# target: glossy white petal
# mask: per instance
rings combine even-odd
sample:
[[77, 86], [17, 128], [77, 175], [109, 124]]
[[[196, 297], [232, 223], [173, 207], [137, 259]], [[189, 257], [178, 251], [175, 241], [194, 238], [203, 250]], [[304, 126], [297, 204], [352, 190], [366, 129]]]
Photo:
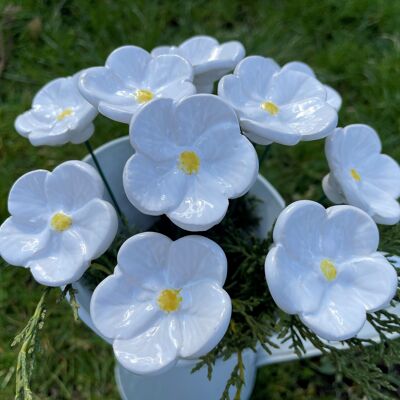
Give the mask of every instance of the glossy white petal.
[[302, 322], [322, 338], [335, 341], [344, 340], [354, 337], [362, 328], [366, 320], [366, 312], [364, 306], [356, 300], [350, 301], [348, 297], [349, 290], [340, 286], [336, 286], [329, 289], [324, 298], [318, 311], [314, 313], [309, 313], [299, 314]]
[[27, 173], [18, 179], [13, 185], [10, 191], [8, 199], [8, 210], [10, 214], [22, 220], [37, 219], [39, 216], [48, 212], [47, 207], [47, 200], [45, 190], [45, 181], [50, 173], [45, 170], [37, 170]]
[[129, 132], [131, 144], [138, 153], [142, 153], [148, 157], [156, 161], [161, 161], [171, 159], [176, 159], [179, 153], [179, 144], [184, 139], [180, 137], [182, 134], [178, 129], [174, 121], [173, 116], [174, 102], [170, 99], [158, 99], [149, 103], [142, 108], [140, 112], [135, 115], [130, 124]]
[[30, 259], [41, 251], [48, 244], [50, 236], [50, 232], [45, 221], [29, 222], [22, 220], [18, 221], [13, 217], [9, 217], [0, 227], [0, 255], [9, 264], [17, 266], [25, 266]]
[[351, 260], [342, 266], [338, 280], [346, 287], [351, 287], [351, 291], [348, 295], [348, 300], [351, 301], [354, 299], [362, 304], [368, 312], [379, 310], [387, 306], [396, 293], [397, 287], [397, 274], [395, 270], [384, 256], [379, 253], [375, 253], [374, 255], [360, 259]]
[[215, 180], [221, 193], [229, 198], [235, 198], [244, 195], [253, 186], [258, 174], [258, 156], [253, 146], [246, 137], [240, 134], [237, 127], [219, 129], [210, 131], [200, 137], [200, 139], [196, 142], [196, 146], [199, 150], [204, 168], [201, 172], [208, 175], [210, 180]]
[[27, 263], [27, 267], [31, 269], [31, 272], [36, 281], [43, 285], [52, 286], [62, 286], [79, 280], [90, 264], [90, 260], [87, 256], [86, 249], [82, 246], [83, 240], [77, 233], [70, 230], [60, 233], [53, 233], [50, 243], [39, 253], [37, 258], [34, 258]]
[[123, 81], [137, 88], [146, 78], [146, 71], [151, 58], [150, 54], [142, 48], [135, 46], [124, 46], [114, 50], [109, 56], [106, 61], [106, 66], [118, 77]]
[[115, 270], [114, 274], [108, 277], [99, 284], [96, 288], [91, 299], [90, 315], [93, 322], [96, 327], [105, 337], [109, 338], [128, 339], [142, 333], [147, 330], [161, 318], [161, 310], [155, 305], [143, 298], [143, 290], [135, 285], [135, 281], [130, 277]]
[[123, 274], [128, 276], [138, 285], [155, 290], [159, 290], [160, 286], [165, 284], [165, 280], [163, 272], [167, 264], [168, 254], [172, 241], [164, 235], [158, 233], [146, 232], [134, 236], [127, 240], [121, 247], [118, 253], [118, 265]]
[[91, 200], [97, 198], [102, 198], [104, 191], [104, 185], [99, 175], [95, 169], [86, 163], [79, 161], [68, 161], [55, 168], [53, 172], [46, 177], [45, 187], [48, 203], [52, 210], [57, 211], [62, 211], [66, 212], [78, 209], [86, 204]]
[[336, 204], [341, 204], [346, 202], [345, 198], [338, 183], [332, 174], [327, 174], [323, 179], [322, 183], [323, 189], [324, 192], [329, 200]]
[[185, 59], [177, 55], [163, 55], [158, 57], [152, 58], [146, 70], [146, 75], [145, 82], [147, 83], [147, 87], [154, 89], [164, 87], [174, 82], [181, 81], [192, 81], [193, 77], [193, 70], [190, 63]]
[[296, 314], [302, 312], [313, 312], [318, 308], [323, 297], [324, 291], [324, 284], [322, 275], [317, 272], [312, 266], [314, 258], [312, 255], [309, 260], [297, 260], [295, 255], [291, 256], [285, 247], [279, 244], [269, 251], [265, 263], [265, 273], [269, 290], [274, 300], [281, 309], [290, 314]]
[[224, 284], [227, 272], [227, 260], [222, 248], [213, 241], [204, 237], [191, 235], [179, 239], [171, 244], [168, 257], [167, 266], [167, 282], [171, 287], [180, 288], [196, 280], [207, 279], [216, 282], [221, 286]]
[[336, 188], [334, 189], [326, 181], [323, 185], [324, 190], [332, 201], [338, 202], [339, 198], [331, 193], [336, 192], [340, 193], [346, 203], [359, 207], [372, 216], [376, 222], [386, 224], [396, 224], [400, 219], [400, 206], [396, 200], [400, 195], [400, 168], [397, 162], [390, 157], [381, 153], [381, 144], [378, 134], [368, 125], [355, 124], [336, 130], [326, 142], [325, 152], [331, 171], [330, 181], [335, 182]]
[[186, 81], [176, 81], [163, 86], [155, 91], [155, 94], [157, 97], [170, 98], [174, 100], [180, 100], [180, 99], [191, 95], [196, 93], [196, 89], [194, 85], [190, 82]]
[[90, 201], [77, 211], [72, 213], [72, 225], [71, 229], [77, 232], [83, 241], [82, 246], [84, 246], [87, 254], [90, 259], [95, 259], [101, 256], [110, 246], [116, 235], [118, 228], [118, 217], [114, 208], [107, 202], [98, 198], [90, 200]]
[[315, 202], [306, 200], [302, 200], [291, 204], [283, 210], [277, 219], [273, 233], [274, 242], [282, 244], [287, 252], [295, 258], [299, 258], [303, 262], [309, 262], [316, 256], [321, 255], [321, 232], [326, 220], [326, 212], [323, 206]]
[[133, 205], [143, 213], [153, 215], [160, 215], [178, 206], [184, 196], [187, 184], [187, 177], [177, 168], [178, 160], [167, 161], [158, 163], [141, 154], [134, 154], [128, 161], [124, 169], [123, 178], [124, 189], [128, 198]]
[[332, 206], [326, 212], [327, 217], [320, 229], [320, 241], [323, 253], [326, 258], [337, 260], [348, 259], [352, 257], [367, 256], [377, 251], [379, 240], [379, 232], [377, 227], [371, 217], [360, 209], [350, 206]]
[[207, 133], [211, 136], [212, 132], [216, 133], [220, 130], [229, 130], [237, 132], [236, 136], [240, 132], [236, 115], [233, 109], [219, 98], [217, 96], [204, 94], [198, 94], [181, 100], [177, 105], [174, 113], [175, 123], [175, 142], [181, 146], [192, 146], [203, 134]]
[[182, 337], [182, 344], [179, 350], [180, 356], [184, 358], [192, 358], [204, 356], [218, 344], [224, 335], [229, 325], [231, 314], [231, 301], [228, 294], [217, 284], [211, 281], [205, 280], [185, 287], [182, 291], [182, 296], [190, 305], [184, 310], [180, 319], [180, 325]]
[[325, 84], [325, 88], [327, 93], [327, 103], [337, 111], [341, 110], [342, 102], [342, 98], [338, 92], [333, 88]]
[[155, 325], [145, 332], [130, 339], [116, 339], [113, 344], [114, 353], [118, 361], [121, 365], [134, 373], [141, 375], [145, 375], [160, 374], [175, 365], [177, 361], [178, 351], [178, 347], [180, 344], [180, 335], [179, 326], [177, 320], [172, 317], [167, 317], [160, 320], [159, 324]]
[[214, 182], [206, 183], [208, 182], [195, 177], [189, 181], [187, 191], [180, 204], [174, 209], [166, 214], [172, 221], [175, 224], [181, 228], [190, 231], [204, 231], [209, 229], [220, 222], [226, 214], [229, 204], [228, 199], [221, 194], [214, 186]]

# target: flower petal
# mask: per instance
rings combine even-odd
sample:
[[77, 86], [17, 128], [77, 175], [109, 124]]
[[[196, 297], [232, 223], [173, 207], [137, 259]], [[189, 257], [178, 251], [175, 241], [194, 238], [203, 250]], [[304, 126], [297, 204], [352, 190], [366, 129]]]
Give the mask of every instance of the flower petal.
[[325, 194], [331, 202], [335, 203], [336, 204], [341, 204], [346, 203], [346, 200], [342, 192], [338, 183], [331, 172], [324, 177], [322, 182], [323, 190]]
[[141, 154], [137, 153], [128, 160], [124, 169], [123, 178], [124, 189], [128, 198], [133, 205], [143, 213], [153, 215], [160, 215], [169, 211], [179, 205], [185, 193], [186, 183], [186, 177], [184, 173], [177, 168], [177, 161], [167, 161], [158, 163]]
[[302, 62], [297, 61], [293, 61], [293, 62], [286, 63], [282, 68], [282, 70], [288, 70], [297, 71], [305, 74], [312, 77], [316, 77], [315, 73], [314, 73], [313, 69], [306, 64]]
[[208, 36], [195, 36], [183, 42], [179, 47], [180, 54], [181, 54], [194, 66], [201, 64], [205, 62], [213, 57], [213, 53], [219, 45], [218, 41], [212, 37]]
[[41, 220], [37, 227], [35, 223], [29, 223], [26, 221], [18, 221], [13, 217], [8, 217], [0, 227], [0, 256], [8, 263], [15, 266], [26, 266], [26, 263], [34, 256], [47, 246], [50, 236], [50, 232], [46, 225], [46, 222], [42, 221]]
[[212, 129], [215, 132], [219, 130], [229, 129], [235, 127], [238, 131], [239, 127], [237, 117], [234, 110], [228, 104], [218, 97], [214, 95], [204, 94], [198, 94], [186, 98], [182, 100], [177, 104], [174, 115], [176, 121], [175, 130], [175, 140], [178, 145], [183, 146], [190, 146], [205, 133]]
[[93, 135], [94, 131], [94, 124], [90, 123], [87, 127], [81, 129], [70, 133], [69, 138], [70, 142], [74, 144], [79, 144], [83, 143], [88, 140]]
[[244, 112], [241, 110], [249, 105], [258, 104], [259, 107], [259, 101], [254, 99], [244, 90], [242, 80], [238, 75], [231, 74], [225, 76], [219, 81], [218, 86], [218, 95], [226, 101], [233, 106], [240, 116]]
[[135, 46], [123, 46], [114, 50], [107, 59], [106, 63], [106, 67], [110, 68], [122, 81], [137, 88], [145, 79], [147, 66], [151, 59], [150, 54], [142, 48]]
[[196, 89], [192, 82], [185, 81], [176, 81], [163, 86], [155, 92], [156, 96], [178, 100], [196, 93]]
[[171, 244], [169, 251], [167, 266], [167, 281], [170, 286], [176, 288], [180, 288], [195, 281], [205, 279], [211, 280], [216, 282], [221, 286], [224, 284], [227, 272], [227, 260], [224, 252], [221, 247], [211, 240], [201, 236], [190, 235], [177, 240]]
[[286, 123], [294, 131], [301, 135], [301, 139], [306, 141], [320, 139], [325, 137], [332, 133], [337, 125], [338, 118], [336, 110], [322, 100], [317, 98], [309, 98], [307, 99], [299, 100], [283, 106], [280, 111], [281, 116], [280, 117], [282, 122]]
[[343, 206], [334, 206], [327, 209], [327, 218], [321, 226], [321, 243], [324, 257], [333, 259], [338, 261], [349, 259], [348, 257], [367, 256], [376, 251], [379, 243], [379, 234], [377, 226], [368, 214], [356, 207], [341, 205]]
[[82, 244], [85, 248], [86, 253], [88, 258], [93, 259], [100, 257], [110, 246], [116, 235], [118, 227], [118, 217], [112, 205], [107, 202], [100, 199], [93, 199], [77, 211], [72, 214], [72, 219], [73, 223], [71, 229], [77, 232], [83, 240]]
[[116, 105], [128, 105], [136, 102], [134, 95], [136, 88], [134, 87], [130, 87], [109, 68], [103, 67], [94, 67], [86, 70], [80, 77], [79, 84], [79, 88], [83, 96], [92, 104], [97, 108], [102, 101]]
[[119, 363], [124, 367], [134, 373], [146, 375], [159, 374], [173, 367], [177, 361], [180, 332], [177, 321], [171, 317], [164, 317], [159, 323], [140, 335], [128, 340], [118, 339], [114, 341], [113, 346], [114, 352]]
[[47, 176], [45, 184], [45, 189], [49, 205], [53, 211], [63, 211], [67, 212], [78, 209], [83, 206], [91, 200], [95, 198], [102, 198], [104, 191], [104, 185], [99, 175], [96, 170], [85, 162], [73, 160], [63, 163], [54, 169], [52, 173]]
[[134, 236], [124, 242], [117, 255], [118, 265], [122, 272], [130, 277], [139, 286], [155, 290], [159, 290], [160, 286], [166, 284], [160, 281], [163, 275], [162, 271], [166, 268], [168, 258], [168, 254], [172, 241], [166, 236], [158, 233], [150, 232], [145, 232]]
[[298, 102], [313, 98], [325, 101], [327, 96], [325, 87], [315, 78], [300, 72], [284, 69], [283, 68], [280, 72], [273, 75], [269, 83], [267, 91], [268, 95], [268, 99], [279, 105], [281, 105]]
[[274, 242], [282, 245], [295, 260], [306, 263], [313, 259], [321, 253], [320, 242], [322, 233], [321, 232], [326, 220], [326, 212], [324, 207], [318, 203], [306, 200], [301, 200], [291, 204], [283, 210], [277, 219], [273, 233]]
[[304, 313], [300, 314], [300, 318], [304, 324], [312, 330], [319, 336], [327, 340], [337, 341], [344, 340], [354, 337], [362, 328], [366, 320], [366, 313], [362, 304], [357, 301], [349, 301], [349, 289], [335, 285], [326, 293], [323, 301], [320, 305], [319, 310], [313, 313]]
[[10, 214], [17, 217], [21, 220], [26, 220], [35, 219], [47, 213], [47, 202], [45, 190], [45, 182], [50, 173], [45, 170], [34, 170], [36, 171], [29, 172], [25, 174], [16, 181], [11, 188], [8, 200], [8, 209]]
[[400, 196], [400, 166], [394, 159], [385, 154], [380, 154], [370, 158], [368, 164], [365, 164], [358, 169], [363, 180], [366, 180], [395, 199]]
[[17, 117], [14, 124], [16, 130], [21, 136], [25, 137], [29, 137], [29, 134], [33, 131], [39, 131], [37, 130], [47, 131], [51, 129], [53, 125], [52, 121], [42, 118], [38, 118], [40, 112], [37, 110], [32, 109], [32, 110], [27, 111]]
[[101, 114], [115, 121], [123, 123], [129, 124], [133, 116], [138, 110], [143, 106], [134, 101], [130, 104], [125, 105], [119, 104], [114, 104], [108, 103], [102, 100], [99, 104], [98, 109]]
[[175, 209], [167, 213], [172, 222], [181, 228], [190, 231], [204, 231], [219, 223], [225, 215], [229, 204], [227, 198], [221, 195], [214, 182], [204, 182], [198, 177], [193, 177], [189, 183], [187, 192], [179, 206]]
[[342, 98], [340, 94], [333, 88], [325, 84], [325, 88], [327, 93], [327, 103], [337, 111], [341, 110], [342, 102]]
[[387, 193], [367, 181], [360, 186], [360, 195], [368, 206], [366, 210], [374, 219], [377, 223], [390, 225], [398, 223], [400, 219], [400, 205], [397, 200], [396, 200]]
[[198, 148], [201, 155], [201, 164], [202, 172], [207, 173], [208, 179], [216, 181], [216, 186], [220, 189], [221, 193], [229, 198], [235, 198], [243, 195], [253, 186], [258, 174], [258, 159], [257, 154], [253, 146], [246, 137], [239, 133], [239, 129], [235, 127], [227, 128], [223, 130], [219, 129], [216, 131], [213, 129], [200, 137], [196, 144], [196, 148]]
[[90, 311], [91, 318], [95, 326], [104, 336], [108, 338], [129, 339], [148, 330], [157, 320], [161, 315], [161, 310], [149, 302], [143, 302], [140, 298], [141, 289], [136, 286], [134, 280], [125, 274], [120, 273], [117, 268], [113, 275], [109, 276], [97, 286], [91, 298]]
[[279, 244], [271, 249], [268, 254], [265, 263], [265, 274], [269, 290], [276, 304], [284, 311], [289, 314], [296, 314], [300, 312], [313, 312], [318, 308], [323, 297], [324, 291], [326, 284], [323, 280], [322, 274], [318, 274], [311, 266], [312, 259], [308, 260], [308, 263], [301, 260], [290, 255], [282, 245]]
[[84, 247], [82, 247], [82, 238], [71, 230], [67, 230], [61, 233], [57, 232], [52, 235], [51, 240], [46, 247], [39, 253], [37, 258], [29, 261], [27, 265], [36, 281], [43, 285], [60, 287], [79, 280], [90, 264], [90, 259], [86, 257], [86, 252]]
[[242, 60], [237, 66], [234, 74], [239, 76], [243, 89], [250, 97], [261, 102], [266, 100], [268, 88], [270, 84], [272, 76], [280, 70], [279, 66], [273, 59], [260, 56], [250, 56]]
[[370, 256], [348, 261], [342, 266], [337, 279], [345, 286], [353, 288], [347, 297], [350, 302], [354, 299], [362, 304], [368, 312], [376, 311], [387, 306], [394, 296], [397, 289], [397, 274], [395, 270], [382, 254], [376, 253]]
[[[193, 358], [205, 355], [215, 347], [220, 341], [224, 335], [229, 325], [231, 314], [231, 301], [229, 295], [218, 285], [215, 282], [204, 280], [186, 287], [182, 289], [183, 307], [182, 314], [180, 320], [180, 324], [182, 335], [182, 345], [179, 351], [181, 357], [186, 358]], [[186, 298], [189, 298], [188, 304], [184, 304]]]
[[132, 118], [129, 131], [131, 143], [135, 150], [143, 153], [149, 158], [156, 161], [162, 161], [170, 159], [176, 159], [180, 149], [177, 145], [177, 128], [173, 120], [173, 110], [174, 104], [172, 99], [160, 98], [150, 102], [141, 108], [140, 112]]
[[193, 72], [191, 64], [185, 59], [177, 55], [162, 55], [151, 59], [146, 70], [146, 85], [153, 90], [155, 90], [177, 81], [191, 81], [193, 78]]

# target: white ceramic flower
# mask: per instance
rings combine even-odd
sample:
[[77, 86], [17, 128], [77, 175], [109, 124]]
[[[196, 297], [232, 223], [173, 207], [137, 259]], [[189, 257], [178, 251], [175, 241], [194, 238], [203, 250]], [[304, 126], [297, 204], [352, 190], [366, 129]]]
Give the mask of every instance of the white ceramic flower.
[[20, 135], [29, 139], [32, 145], [37, 146], [45, 145], [56, 146], [62, 145], [70, 142], [76, 144], [82, 143], [90, 138], [94, 131], [94, 126], [92, 122], [97, 115], [97, 111], [83, 98], [78, 89], [79, 73], [71, 77], [59, 78], [54, 80], [45, 85], [34, 97], [32, 105], [32, 109], [18, 116], [15, 122], [15, 128]]
[[215, 242], [200, 236], [186, 236], [174, 242], [167, 237], [158, 233], [146, 232], [132, 237], [123, 244], [118, 253], [118, 264], [113, 274], [100, 283], [94, 292], [91, 301], [91, 317], [95, 326], [104, 336], [113, 340], [113, 347], [117, 360], [126, 368], [134, 373], [147, 375], [160, 373], [174, 366], [179, 359], [196, 358], [205, 355], [215, 347], [226, 332], [231, 317], [231, 302], [229, 296], [222, 288], [226, 278], [227, 262], [224, 252]]
[[29, 268], [33, 276], [39, 283], [49, 286], [61, 286], [78, 280], [89, 266], [91, 261], [101, 255], [109, 247], [117, 232], [118, 222], [116, 212], [110, 204], [102, 199], [104, 188], [100, 177], [94, 168], [81, 161], [68, 161], [55, 168], [53, 172], [38, 170], [27, 173], [17, 180], [10, 191], [8, 202], [8, 209], [11, 215], [0, 227], [0, 255], [9, 264]]
[[[328, 85], [324, 85], [327, 93], [327, 97], [326, 102], [338, 111], [340, 110], [342, 103], [342, 99], [339, 93], [333, 88]], [[286, 64], [281, 68], [301, 72], [313, 77], [316, 78], [315, 72], [313, 70], [310, 66], [302, 62], [297, 61], [293, 61]]]
[[137, 209], [146, 214], [155, 215], [166, 214], [175, 224], [184, 229], [192, 231], [207, 230], [221, 221], [226, 213], [230, 198], [240, 197], [248, 191], [255, 181], [258, 171], [258, 161], [254, 146], [241, 134], [235, 111], [217, 96], [206, 94], [198, 94], [176, 102], [169, 99], [159, 99], [145, 106], [132, 120], [130, 127], [130, 141], [136, 152], [128, 161], [125, 167], [123, 177], [124, 188], [128, 198]]
[[334, 203], [346, 203], [360, 208], [367, 212], [378, 224], [397, 224], [400, 219], [400, 205], [396, 200], [400, 195], [400, 168], [397, 162], [389, 156], [381, 153], [381, 143], [378, 135], [369, 125], [355, 124], [343, 128], [339, 128], [327, 139], [325, 150], [330, 169], [330, 173], [323, 179], [323, 188], [327, 197]]
[[372, 312], [386, 307], [397, 291], [397, 273], [383, 255], [377, 251], [379, 236], [377, 226], [368, 214], [357, 208], [345, 205], [331, 207], [327, 209], [314, 201], [297, 201], [286, 208], [278, 217], [273, 233], [274, 245], [267, 255], [265, 266], [266, 278], [271, 295], [282, 310], [290, 314], [298, 314], [303, 323], [321, 337], [328, 340], [345, 340], [356, 335], [366, 322], [366, 312]]
[[275, 142], [287, 145], [294, 145], [301, 141], [308, 141], [322, 138], [328, 136], [336, 126], [338, 118], [336, 110], [327, 101], [327, 92], [325, 87], [314, 77], [290, 68], [280, 68], [278, 64], [271, 59], [258, 56], [250, 56], [241, 61], [235, 69], [234, 73], [223, 77], [218, 86], [218, 95], [234, 107], [238, 115], [241, 127], [244, 132], [253, 142], [264, 145]]
[[195, 36], [187, 40], [177, 47], [175, 46], [162, 46], [154, 48], [152, 52], [153, 55], [168, 54], [178, 54], [187, 59], [192, 64], [194, 71], [194, 82], [199, 93], [212, 93], [214, 82], [218, 80], [227, 73], [235, 68], [237, 64], [245, 55], [245, 50], [242, 44], [237, 41], [231, 41], [220, 44], [215, 38], [208, 36]]
[[171, 98], [177, 100], [196, 92], [195, 87], [192, 82], [193, 76], [193, 71], [189, 62], [178, 55], [171, 55], [153, 56], [143, 49], [135, 46], [123, 46], [113, 51], [107, 59], [104, 67], [95, 67], [87, 69], [80, 77], [79, 88], [83, 96], [98, 109], [100, 113], [113, 120], [125, 123], [129, 123], [133, 115], [145, 104], [153, 99], [160, 98]]

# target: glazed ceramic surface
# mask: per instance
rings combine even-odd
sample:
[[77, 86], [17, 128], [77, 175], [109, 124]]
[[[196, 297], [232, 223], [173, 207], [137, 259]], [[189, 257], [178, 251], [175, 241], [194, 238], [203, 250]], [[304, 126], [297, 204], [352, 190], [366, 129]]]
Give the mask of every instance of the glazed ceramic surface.
[[378, 135], [369, 125], [355, 124], [343, 128], [339, 128], [327, 139], [325, 150], [330, 169], [330, 173], [323, 179], [323, 189], [328, 198], [335, 203], [346, 203], [360, 208], [367, 212], [378, 224], [397, 224], [400, 219], [400, 205], [396, 199], [400, 196], [400, 168], [397, 162], [387, 155], [381, 153], [381, 143]]
[[169, 55], [153, 56], [143, 49], [135, 46], [124, 46], [113, 51], [107, 59], [104, 67], [95, 67], [87, 69], [80, 77], [79, 88], [84, 97], [105, 116], [116, 121], [128, 123], [136, 112], [145, 104], [156, 98], [171, 98], [177, 100], [196, 92], [195, 87], [192, 82], [193, 72], [191, 64], [183, 58], [177, 55]]
[[164, 46], [156, 47], [152, 52], [153, 55], [169, 54], [179, 54], [190, 62], [194, 69], [194, 82], [199, 93], [212, 93], [214, 82], [218, 80], [224, 75], [234, 69], [237, 64], [245, 55], [245, 50], [242, 44], [237, 41], [231, 41], [221, 44], [214, 38], [209, 36], [195, 36], [185, 41], [179, 46]]
[[[340, 110], [342, 103], [342, 99], [339, 93], [334, 89], [328, 85], [324, 85], [327, 93], [327, 97], [326, 102], [338, 111]], [[297, 61], [293, 61], [286, 64], [281, 69], [287, 69], [301, 72], [316, 78], [316, 75], [313, 70], [310, 66], [302, 62]]]
[[357, 208], [350, 206], [334, 206], [327, 209], [315, 202], [303, 200], [293, 203], [284, 210], [278, 218], [273, 232], [274, 246], [268, 253], [265, 264], [265, 273], [270, 292], [278, 306], [288, 314], [298, 314], [302, 322], [322, 338], [335, 341], [348, 339], [356, 335], [366, 323], [366, 312], [376, 311], [388, 306], [397, 289], [397, 273], [384, 256], [377, 251], [379, 236], [377, 226], [368, 214]]
[[33, 100], [32, 109], [18, 116], [15, 122], [15, 127], [19, 134], [29, 139], [32, 145], [37, 146], [43, 145], [58, 146], [69, 142], [77, 144], [81, 143], [89, 139], [92, 135], [94, 131], [93, 119], [97, 116], [97, 110], [89, 104], [81, 95], [78, 89], [78, 73], [72, 77], [60, 78], [53, 80], [43, 87], [36, 95]]
[[231, 302], [227, 293], [222, 289], [227, 274], [227, 261], [224, 252], [215, 242], [200, 236], [186, 236], [174, 242], [164, 235], [157, 233], [148, 232], [134, 235], [124, 243], [118, 253], [118, 265], [112, 275], [108, 277], [96, 287], [91, 300], [91, 317], [96, 328], [106, 337], [113, 339], [113, 349], [118, 362], [132, 372], [145, 375], [160, 373], [172, 368], [180, 358], [195, 358], [205, 355], [215, 347], [225, 334], [231, 315]]
[[77, 281], [89, 266], [91, 261], [107, 250], [116, 234], [118, 223], [117, 216], [112, 206], [102, 199], [104, 188], [100, 177], [94, 168], [81, 161], [68, 161], [55, 168], [53, 172], [38, 170], [26, 174], [17, 180], [11, 189], [8, 201], [8, 208], [11, 215], [0, 227], [0, 254], [8, 264], [29, 268], [33, 276], [39, 283], [49, 286], [60, 286]]
[[256, 180], [258, 171], [258, 159], [255, 149], [245, 136], [241, 135], [239, 125], [234, 110], [217, 96], [203, 94], [190, 96], [178, 102], [167, 99], [158, 99], [145, 106], [132, 120], [130, 126], [130, 141], [136, 152], [126, 163], [123, 177], [124, 187], [128, 198], [137, 209], [146, 214], [155, 215], [166, 214], [177, 226], [190, 231], [204, 231], [219, 223], [225, 215], [229, 204], [228, 199], [241, 196], [247, 192]]
[[220, 80], [218, 87], [218, 95], [234, 107], [238, 115], [243, 132], [254, 142], [263, 145], [275, 142], [286, 145], [294, 145], [301, 141], [308, 141], [323, 138], [329, 135], [337, 125], [338, 116], [336, 110], [327, 101], [327, 92], [325, 87], [313, 76], [289, 67], [281, 68], [274, 60], [259, 56], [251, 56], [242, 60], [237, 66], [233, 74], [225, 76]]

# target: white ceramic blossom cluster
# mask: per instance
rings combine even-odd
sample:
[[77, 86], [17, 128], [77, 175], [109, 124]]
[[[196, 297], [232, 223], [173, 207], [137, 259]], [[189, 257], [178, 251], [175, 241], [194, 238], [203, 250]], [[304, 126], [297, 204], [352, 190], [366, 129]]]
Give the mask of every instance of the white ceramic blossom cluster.
[[[256, 150], [251, 142], [263, 145], [274, 143], [290, 145], [326, 137], [326, 154], [331, 172], [323, 179], [323, 188], [330, 201], [349, 204], [325, 209], [317, 203], [302, 200], [291, 205], [278, 217], [274, 231], [274, 245], [266, 257], [265, 270], [268, 287], [277, 305], [289, 314], [298, 314], [305, 324], [324, 339], [343, 340], [356, 335], [365, 322], [366, 313], [384, 308], [397, 290], [396, 272], [377, 250], [379, 238], [376, 223], [394, 224], [399, 222], [400, 168], [395, 161], [382, 153], [378, 135], [364, 124], [335, 129], [342, 100], [335, 90], [319, 81], [311, 68], [304, 63], [292, 62], [280, 67], [274, 60], [260, 56], [245, 57], [244, 45], [236, 41], [220, 44], [209, 36], [196, 36], [175, 47], [156, 47], [151, 53], [132, 45], [120, 47], [111, 53], [103, 66], [90, 68], [71, 77], [55, 79], [40, 90], [33, 100], [32, 109], [19, 116], [15, 123], [16, 130], [36, 146], [86, 142], [94, 131], [93, 121], [98, 112], [113, 120], [129, 124], [129, 136], [134, 152], [123, 170], [123, 184], [127, 199], [142, 213], [156, 216], [164, 214], [176, 225], [188, 231], [205, 231], [219, 223], [226, 214], [230, 199], [245, 195], [256, 181], [259, 167]], [[91, 316], [97, 329], [112, 341], [115, 354], [120, 363], [137, 374], [156, 374], [172, 367], [178, 360], [203, 356], [219, 343], [227, 328], [231, 312], [230, 298], [223, 288], [227, 267], [226, 257], [219, 245], [201, 236], [187, 236], [175, 242], [160, 234], [149, 232], [130, 237], [119, 250], [117, 267], [96, 289], [91, 302]], [[11, 189], [8, 206], [11, 215], [0, 228], [0, 254], [10, 264], [29, 268], [37, 281], [48, 286], [60, 286], [78, 281], [93, 260], [106, 251], [117, 233], [118, 219], [113, 207], [103, 200], [103, 181], [93, 168], [80, 161], [70, 161], [60, 165], [51, 173], [42, 169], [22, 176]], [[211, 94], [218, 79], [218, 96]]]

